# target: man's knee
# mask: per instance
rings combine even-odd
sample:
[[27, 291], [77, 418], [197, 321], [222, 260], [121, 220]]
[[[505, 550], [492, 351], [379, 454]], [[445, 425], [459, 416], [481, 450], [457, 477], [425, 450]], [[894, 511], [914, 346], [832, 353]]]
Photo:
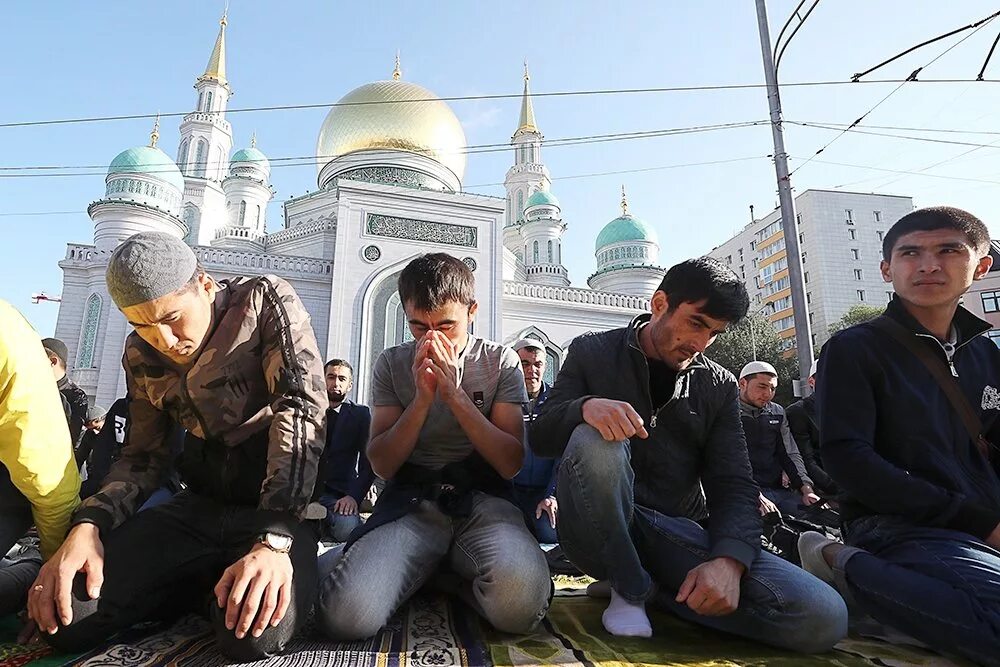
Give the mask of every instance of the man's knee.
[[237, 638], [234, 630], [227, 629], [225, 625], [225, 612], [213, 604], [211, 615], [218, 649], [226, 657], [236, 662], [249, 662], [266, 659], [281, 654], [295, 634], [297, 614], [293, 605], [288, 612], [277, 626], [268, 625], [258, 638], [252, 635], [252, 629], [241, 639]]
[[810, 589], [811, 595], [803, 595], [788, 601], [788, 611], [790, 618], [788, 629], [783, 638], [777, 638], [778, 642], [784, 643], [786, 648], [804, 653], [821, 653], [831, 650], [836, 644], [847, 636], [848, 628], [848, 610], [843, 598], [831, 587], [824, 585], [818, 585]]
[[315, 617], [317, 625], [323, 634], [331, 640], [340, 641], [351, 641], [375, 636], [388, 621], [393, 610], [387, 608], [386, 601], [372, 598], [365, 587], [347, 586], [337, 586], [332, 574], [320, 583], [319, 594], [315, 610]]
[[493, 584], [482, 590], [479, 600], [486, 618], [496, 629], [513, 634], [524, 634], [533, 631], [546, 613], [554, 590], [547, 563], [540, 549], [536, 548], [531, 552], [511, 553], [485, 573], [485, 578]]
[[109, 608], [110, 604], [107, 600], [91, 599], [86, 591], [86, 576], [78, 573], [73, 582], [71, 602], [72, 622], [68, 625], [61, 625], [55, 634], [41, 634], [46, 642], [58, 651], [79, 653], [95, 647], [107, 639], [120, 629], [110, 622], [117, 614]]
[[575, 474], [594, 480], [613, 480], [619, 478], [629, 467], [629, 456], [626, 441], [605, 441], [599, 431], [586, 423], [577, 426], [572, 433], [562, 459], [562, 467], [569, 467]]

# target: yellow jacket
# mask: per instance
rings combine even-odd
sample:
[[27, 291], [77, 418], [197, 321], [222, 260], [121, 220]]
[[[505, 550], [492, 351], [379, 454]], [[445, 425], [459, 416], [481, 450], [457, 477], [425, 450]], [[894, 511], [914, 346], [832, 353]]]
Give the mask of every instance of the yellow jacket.
[[5, 301], [0, 300], [0, 461], [8, 470], [13, 484], [31, 504], [33, 518], [40, 537], [43, 557], [47, 559], [58, 549], [65, 537], [72, 514], [79, 502], [80, 479], [60, 398], [47, 356], [43, 350], [39, 336], [18, 311]]

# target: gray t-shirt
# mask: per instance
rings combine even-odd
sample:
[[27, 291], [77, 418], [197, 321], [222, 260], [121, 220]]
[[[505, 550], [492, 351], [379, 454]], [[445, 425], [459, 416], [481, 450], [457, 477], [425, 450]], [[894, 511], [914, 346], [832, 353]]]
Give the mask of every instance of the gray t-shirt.
[[[524, 404], [528, 399], [519, 357], [512, 349], [491, 341], [487, 341], [470, 335], [468, 343], [460, 358], [460, 386], [488, 419], [494, 403]], [[417, 443], [409, 459], [411, 463], [438, 470], [445, 465], [466, 458], [473, 450], [473, 446], [452, 411], [436, 396], [420, 432]], [[373, 406], [395, 406], [404, 408], [415, 399], [416, 393], [412, 370], [416, 342], [412, 341], [382, 351], [376, 362], [373, 373]]]

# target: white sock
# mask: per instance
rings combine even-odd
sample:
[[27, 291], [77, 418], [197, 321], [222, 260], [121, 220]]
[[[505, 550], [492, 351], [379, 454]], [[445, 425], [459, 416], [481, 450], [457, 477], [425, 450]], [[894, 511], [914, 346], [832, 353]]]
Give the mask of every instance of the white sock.
[[619, 595], [613, 588], [611, 594], [611, 602], [602, 615], [602, 621], [605, 628], [609, 633], [617, 636], [652, 637], [652, 630], [650, 622], [646, 614], [644, 603], [630, 603]]

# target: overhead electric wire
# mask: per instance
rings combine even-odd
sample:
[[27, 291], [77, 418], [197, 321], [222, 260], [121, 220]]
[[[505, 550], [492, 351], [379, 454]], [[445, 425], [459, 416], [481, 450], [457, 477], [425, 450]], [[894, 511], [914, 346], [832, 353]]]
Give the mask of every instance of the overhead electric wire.
[[[915, 70], [888, 94], [822, 147], [814, 153], [812, 157], [804, 162], [789, 173], [789, 177], [808, 164], [814, 157], [819, 155], [856, 126], [897, 92], [907, 83], [917, 81], [918, 74], [975, 34], [1000, 14], [998, 12], [980, 21], [931, 41], [935, 41], [970, 28], [974, 28], [970, 33], [949, 47], [922, 67]], [[883, 65], [880, 65], [861, 74], [854, 75], [852, 79], [856, 81], [865, 74]], [[885, 64], [923, 45], [919, 45], [882, 64]]]
[[[906, 135], [857, 129], [851, 131], [857, 135], [875, 136], [900, 139], [930, 143], [986, 148], [995, 147], [991, 144], [986, 144], [971, 142]], [[786, 121], [799, 126], [835, 131], [840, 131], [839, 127], [813, 123]]]
[[[435, 97], [401, 100], [379, 100], [352, 102], [333, 102], [275, 105], [226, 109], [224, 113], [229, 114], [344, 107], [355, 106], [372, 106], [444, 101], [444, 102], [519, 99], [523, 98], [523, 92], [514, 93]], [[641, 94], [725, 91], [758, 89], [767, 87], [765, 83], [749, 83], [745, 84], [729, 84], [613, 89], [603, 89], [539, 92], [530, 93], [531, 98]], [[14, 121], [0, 122], [0, 129], [9, 128], [118, 121], [135, 120], [153, 120], [158, 116], [162, 118], [181, 117], [200, 112], [196, 110], [185, 111], [111, 115], [57, 119]], [[782, 88], [854, 85], [859, 84], [880, 85], [901, 83], [899, 79], [874, 79], [865, 81], [829, 80], [782, 83]], [[969, 83], [970, 79], [940, 78], [918, 80], [913, 83], [938, 84]], [[1000, 79], [983, 79], [982, 83], [1000, 83]]]
[[[850, 168], [861, 169], [914, 176], [949, 180], [1000, 185], [1000, 181], [963, 177], [924, 173], [902, 170], [839, 162], [827, 160], [815, 159], [815, 163]], [[804, 158], [789, 157], [790, 159], [799, 160]]]
[[[795, 36], [818, 5], [820, 0], [815, 0], [806, 13], [805, 16], [801, 17], [799, 22], [779, 51], [777, 46], [781, 40], [780, 33], [775, 45], [775, 74], [777, 74], [784, 53], [790, 43]], [[789, 18], [782, 32], [782, 34], [794, 16], [797, 16], [799, 10], [803, 5], [805, 0], [803, 0]]]
[[[542, 140], [541, 145], [547, 148], [552, 148], [618, 141], [664, 137], [757, 126], [769, 122], [764, 120], [756, 120], [717, 124], [632, 132], [604, 134], [548, 140]], [[11, 178], [34, 178], [88, 176], [107, 176], [107, 171], [88, 172], [78, 171], [67, 173], [51, 173], [60, 170], [64, 171], [76, 169], [106, 169], [101, 165], [36, 165], [30, 166], [0, 167], [0, 179]], [[333, 160], [338, 155], [305, 155], [273, 158], [269, 160], [275, 168], [280, 167], [314, 166], [318, 160]], [[469, 146], [455, 154], [467, 155], [510, 151], [513, 147], [508, 143], [486, 144]], [[194, 168], [200, 172], [203, 164], [207, 168], [220, 166], [216, 161], [184, 163], [186, 168]], [[163, 169], [154, 169], [143, 172], [148, 174], [163, 173], [173, 173], [174, 167], [165, 164]], [[418, 152], [434, 154], [437, 149], [430, 148]], [[2, 173], [10, 171], [29, 171], [41, 173]]]

